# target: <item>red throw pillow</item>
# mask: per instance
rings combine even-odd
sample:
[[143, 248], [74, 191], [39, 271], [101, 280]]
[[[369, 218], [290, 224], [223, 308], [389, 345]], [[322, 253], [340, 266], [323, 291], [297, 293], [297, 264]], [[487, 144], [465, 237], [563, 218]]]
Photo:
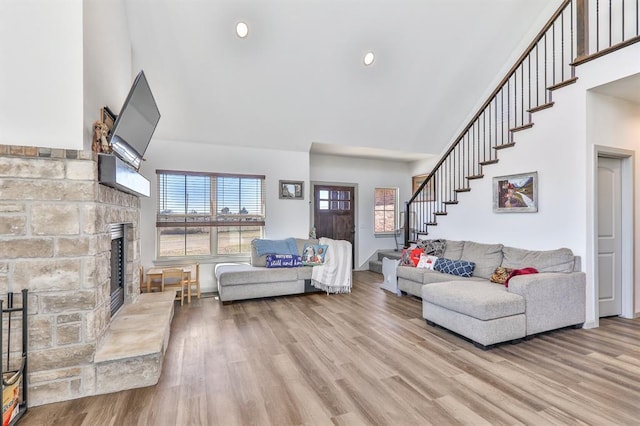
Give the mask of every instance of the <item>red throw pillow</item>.
[[410, 251], [410, 260], [412, 261], [414, 268], [418, 264], [423, 251], [421, 248], [417, 248]]
[[514, 276], [538, 273], [538, 270], [532, 267], [527, 267], [525, 268], [519, 269], [515, 269], [510, 273], [508, 277], [505, 281], [505, 287], [508, 287], [509, 280]]

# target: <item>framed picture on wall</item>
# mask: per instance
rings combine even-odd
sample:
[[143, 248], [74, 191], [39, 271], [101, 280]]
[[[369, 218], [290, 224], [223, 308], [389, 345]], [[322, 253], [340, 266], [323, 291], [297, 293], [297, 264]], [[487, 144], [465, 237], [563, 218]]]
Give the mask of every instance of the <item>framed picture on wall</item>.
[[104, 107], [102, 108], [101, 109], [101, 121], [105, 124], [106, 124], [109, 130], [110, 133], [115, 123], [116, 116], [113, 113], [108, 107]]
[[[435, 184], [435, 179], [433, 178], [425, 187], [425, 194], [415, 201], [435, 201], [435, 190], [434, 192]], [[428, 174], [424, 174], [422, 175], [412, 176], [412, 193], [416, 192], [420, 186], [428, 176]]]
[[538, 193], [537, 189], [538, 181], [538, 176], [537, 172], [530, 172], [521, 174], [502, 176], [493, 178], [493, 210], [500, 213], [507, 212], [538, 212]]
[[279, 180], [279, 199], [291, 199], [304, 200], [304, 181], [291, 181]]

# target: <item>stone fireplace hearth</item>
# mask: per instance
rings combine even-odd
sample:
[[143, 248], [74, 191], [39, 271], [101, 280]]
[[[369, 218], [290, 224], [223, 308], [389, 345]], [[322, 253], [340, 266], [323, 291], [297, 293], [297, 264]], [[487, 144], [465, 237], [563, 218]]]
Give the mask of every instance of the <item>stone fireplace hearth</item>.
[[110, 224], [124, 224], [124, 302], [126, 306], [139, 296], [140, 238], [139, 234], [140, 204], [138, 197], [98, 184], [97, 156], [94, 152], [15, 146], [0, 146], [0, 292], [29, 290], [28, 334], [29, 373], [28, 378], [29, 406], [77, 398], [95, 394], [97, 381], [94, 360], [96, 350], [111, 321], [111, 245]]

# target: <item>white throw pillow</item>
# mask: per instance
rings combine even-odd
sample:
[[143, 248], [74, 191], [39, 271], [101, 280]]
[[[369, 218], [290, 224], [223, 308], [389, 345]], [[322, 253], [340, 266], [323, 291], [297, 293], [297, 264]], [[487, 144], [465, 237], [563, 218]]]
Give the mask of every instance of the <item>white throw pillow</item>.
[[430, 255], [425, 254], [423, 253], [420, 257], [420, 259], [416, 267], [421, 268], [433, 270], [434, 268], [435, 263], [438, 258], [438, 257]]

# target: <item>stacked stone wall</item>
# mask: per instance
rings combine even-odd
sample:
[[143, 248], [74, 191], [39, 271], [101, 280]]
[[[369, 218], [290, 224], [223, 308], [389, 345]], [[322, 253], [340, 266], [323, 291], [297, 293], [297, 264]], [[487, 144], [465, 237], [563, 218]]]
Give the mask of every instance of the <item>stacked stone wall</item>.
[[[94, 394], [96, 380], [93, 360], [96, 348], [110, 321], [110, 242], [109, 224], [124, 223], [127, 244], [126, 285], [126, 304], [139, 295], [139, 237], [140, 206], [138, 197], [101, 185], [97, 182], [97, 156], [92, 152], [29, 147], [0, 146], [0, 296], [10, 292], [18, 293], [25, 288], [29, 290], [29, 307], [28, 312], [29, 406], [77, 398]], [[22, 326], [14, 321], [11, 328]]]

